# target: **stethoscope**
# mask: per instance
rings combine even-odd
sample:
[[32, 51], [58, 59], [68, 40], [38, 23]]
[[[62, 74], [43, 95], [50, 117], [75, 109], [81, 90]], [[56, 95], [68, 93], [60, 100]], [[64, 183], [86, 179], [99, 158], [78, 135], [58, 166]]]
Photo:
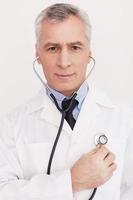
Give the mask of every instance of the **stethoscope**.
[[[39, 58], [38, 56], [33, 62], [33, 68], [35, 73], [46, 89], [50, 92], [50, 96], [53, 100], [55, 104], [55, 105], [59, 111], [60, 111], [62, 115], [58, 131], [53, 145], [49, 159], [47, 170], [47, 174], [50, 175], [51, 171], [52, 162], [55, 151], [60, 137], [64, 122], [66, 114], [71, 107], [77, 95], [78, 91], [75, 91], [73, 95], [72, 96], [70, 104], [68, 108], [64, 110], [62, 110], [59, 106], [55, 97], [51, 92], [49, 88], [45, 82], [43, 80], [38, 72], [37, 73], [36, 67], [36, 63]], [[106, 135], [102, 133], [103, 134], [97, 134], [95, 137], [95, 141], [94, 139], [95, 145], [101, 144], [99, 145], [103, 145], [107, 143], [108, 141], [107, 137]], [[95, 59], [93, 57], [89, 56], [92, 60], [93, 61], [93, 65], [86, 78], [87, 80], [88, 78], [92, 72], [93, 68], [94, 70], [95, 64]], [[92, 193], [89, 199], [90, 200], [92, 200], [94, 197], [96, 193], [97, 189], [98, 188], [94, 188]]]

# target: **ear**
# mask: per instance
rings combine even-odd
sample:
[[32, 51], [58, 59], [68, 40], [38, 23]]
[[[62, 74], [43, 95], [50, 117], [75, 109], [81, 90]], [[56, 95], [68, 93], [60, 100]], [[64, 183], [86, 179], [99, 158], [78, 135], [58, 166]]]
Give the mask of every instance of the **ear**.
[[39, 54], [39, 49], [37, 44], [35, 44], [35, 53], [38, 63], [41, 64], [41, 62]]

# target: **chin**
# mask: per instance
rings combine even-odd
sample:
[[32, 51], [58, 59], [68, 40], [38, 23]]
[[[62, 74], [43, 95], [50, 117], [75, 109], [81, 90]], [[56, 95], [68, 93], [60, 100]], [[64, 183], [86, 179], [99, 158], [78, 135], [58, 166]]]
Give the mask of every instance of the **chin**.
[[66, 96], [71, 96], [74, 92], [78, 90], [82, 83], [83, 82], [79, 83], [75, 83], [74, 81], [70, 82], [71, 81], [67, 82], [59, 82], [55, 81], [57, 82], [54, 81], [51, 85], [49, 82], [49, 86], [55, 90], [65, 95]]
[[66, 96], [71, 96], [76, 90], [77, 92], [77, 87], [59, 87], [54, 89], [61, 93], [65, 95]]

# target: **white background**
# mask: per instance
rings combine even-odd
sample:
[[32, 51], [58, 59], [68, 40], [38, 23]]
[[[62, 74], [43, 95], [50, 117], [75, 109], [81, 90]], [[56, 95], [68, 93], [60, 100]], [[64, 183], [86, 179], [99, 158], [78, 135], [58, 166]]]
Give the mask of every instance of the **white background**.
[[82, 8], [87, 11], [90, 17], [93, 28], [92, 47], [93, 55], [96, 60], [96, 68], [91, 77], [91, 81], [97, 86], [101, 88], [110, 96], [113, 101], [117, 103], [119, 102], [133, 105], [133, 51], [133, 21], [132, 23], [133, 15], [133, 5], [132, 0], [84, 0], [62, 1], [34, 0], [0, 0], [0, 115], [7, 113], [15, 107], [27, 101], [31, 96], [35, 95], [42, 85], [36, 78], [32, 69], [32, 63], [35, 56], [34, 43], [35, 45], [34, 25], [34, 21], [39, 12], [48, 5], [52, 3], [63, 2], [69, 2], [78, 5]]

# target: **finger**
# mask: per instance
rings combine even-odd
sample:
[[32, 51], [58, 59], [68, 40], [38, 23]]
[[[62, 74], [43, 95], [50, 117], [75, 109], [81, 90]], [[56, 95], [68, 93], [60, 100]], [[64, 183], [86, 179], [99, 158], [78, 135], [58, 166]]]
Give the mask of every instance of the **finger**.
[[89, 156], [90, 155], [97, 153], [100, 147], [98, 144], [95, 148], [88, 152]]
[[117, 164], [116, 163], [112, 163], [109, 167], [109, 168], [111, 171], [115, 171], [117, 168]]
[[102, 159], [104, 159], [109, 153], [110, 152], [105, 146], [101, 145], [98, 150], [97, 152]]
[[111, 151], [110, 153], [108, 153], [106, 157], [104, 159], [108, 166], [110, 166], [113, 162], [115, 159], [115, 153], [114, 155]]

